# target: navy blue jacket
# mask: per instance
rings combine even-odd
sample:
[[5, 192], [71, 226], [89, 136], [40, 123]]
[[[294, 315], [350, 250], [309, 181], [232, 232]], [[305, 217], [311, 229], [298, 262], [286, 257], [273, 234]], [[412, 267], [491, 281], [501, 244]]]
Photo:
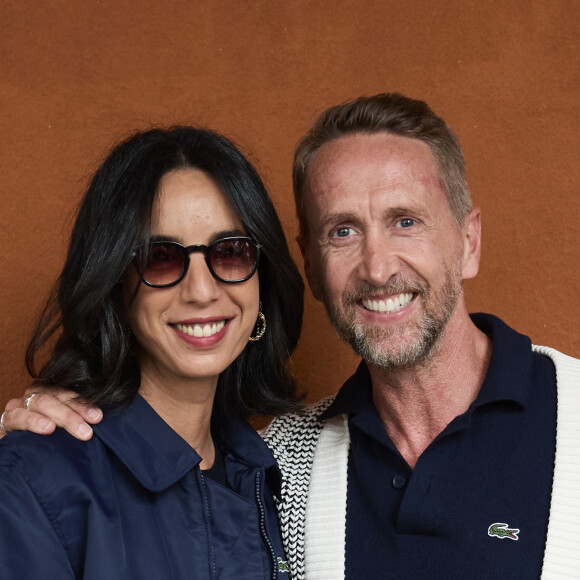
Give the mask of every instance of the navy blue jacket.
[[279, 492], [280, 476], [272, 455], [256, 432], [244, 421], [225, 421], [219, 427], [227, 481], [227, 487], [204, 475], [198, 466], [202, 458], [167, 425], [139, 395], [129, 408], [119, 413], [107, 413], [90, 442], [79, 442], [60, 429], [50, 438], [26, 432], [12, 433], [0, 441], [0, 578], [4, 580], [65, 580], [190, 579], [250, 580], [288, 577], [286, 573], [277, 573], [276, 561], [284, 558], [272, 494]]

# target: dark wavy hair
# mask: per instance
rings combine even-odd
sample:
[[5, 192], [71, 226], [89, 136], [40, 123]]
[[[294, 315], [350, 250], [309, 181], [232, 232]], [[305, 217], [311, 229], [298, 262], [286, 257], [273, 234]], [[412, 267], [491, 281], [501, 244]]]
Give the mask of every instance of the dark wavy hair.
[[[261, 180], [253, 166], [228, 139], [212, 131], [190, 127], [175, 127], [166, 130], [157, 128], [134, 134], [114, 148], [96, 172], [81, 203], [72, 234], [65, 264], [37, 323], [26, 353], [26, 366], [36, 384], [70, 389], [87, 401], [110, 409], [121, 408], [134, 400], [140, 386], [140, 373], [137, 356], [137, 345], [128, 324], [123, 286], [135, 247], [148, 243], [152, 211], [162, 177], [172, 170], [192, 168], [204, 171], [216, 181], [250, 235], [263, 247], [258, 270], [262, 309], [267, 319], [267, 331], [260, 341], [248, 344], [240, 355], [219, 377], [216, 404], [224, 412], [240, 412], [246, 416], [253, 414], [276, 414], [300, 408], [294, 381], [289, 368], [289, 358], [297, 343], [302, 325], [304, 284], [290, 254], [278, 216]], [[44, 346], [55, 341], [48, 359], [37, 373], [35, 362]]]

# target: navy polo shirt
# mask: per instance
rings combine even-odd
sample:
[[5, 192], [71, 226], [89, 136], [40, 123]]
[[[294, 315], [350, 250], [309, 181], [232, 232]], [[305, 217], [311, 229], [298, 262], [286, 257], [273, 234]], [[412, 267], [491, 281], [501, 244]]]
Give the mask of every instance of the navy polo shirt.
[[530, 339], [515, 332], [498, 319], [489, 315], [473, 315], [472, 319], [494, 342], [488, 371], [477, 398], [465, 414], [455, 418], [424, 452], [412, 470], [392, 443], [372, 403], [370, 376], [364, 362], [345, 384], [332, 405], [322, 417], [329, 418], [341, 413], [348, 413], [351, 444], [348, 468], [346, 553], [346, 578], [465, 579], [515, 578], [536, 580], [540, 577], [547, 529], [555, 453], [556, 407], [556, 384], [554, 367], [550, 359], [531, 351]]

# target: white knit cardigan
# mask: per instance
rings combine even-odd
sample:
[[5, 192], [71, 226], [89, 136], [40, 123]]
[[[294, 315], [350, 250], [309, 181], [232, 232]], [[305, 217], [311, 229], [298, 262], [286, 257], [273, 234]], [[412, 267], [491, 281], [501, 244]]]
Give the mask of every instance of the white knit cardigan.
[[[305, 415], [286, 415], [274, 420], [262, 435], [273, 451], [283, 473], [282, 498], [278, 505], [281, 528], [292, 580], [336, 580], [344, 577], [348, 453], [350, 444], [347, 415], [341, 415], [322, 423], [316, 418], [333, 402], [333, 396], [313, 406]], [[562, 580], [568, 578], [580, 578], [580, 360], [569, 357], [549, 347], [533, 346], [533, 350], [553, 359], [558, 387], [556, 449], [549, 522], [541, 580]]]

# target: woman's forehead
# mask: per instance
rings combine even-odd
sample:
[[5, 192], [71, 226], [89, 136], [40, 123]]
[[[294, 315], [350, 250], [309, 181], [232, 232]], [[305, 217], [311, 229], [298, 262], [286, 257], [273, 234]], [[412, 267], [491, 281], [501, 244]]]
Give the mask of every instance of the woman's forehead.
[[167, 173], [162, 179], [159, 186], [159, 192], [155, 201], [151, 222], [151, 233], [155, 235], [170, 234], [176, 236], [191, 238], [210, 234], [216, 231], [244, 231], [243, 223], [230, 204], [217, 182], [206, 172], [196, 169], [179, 169]]

